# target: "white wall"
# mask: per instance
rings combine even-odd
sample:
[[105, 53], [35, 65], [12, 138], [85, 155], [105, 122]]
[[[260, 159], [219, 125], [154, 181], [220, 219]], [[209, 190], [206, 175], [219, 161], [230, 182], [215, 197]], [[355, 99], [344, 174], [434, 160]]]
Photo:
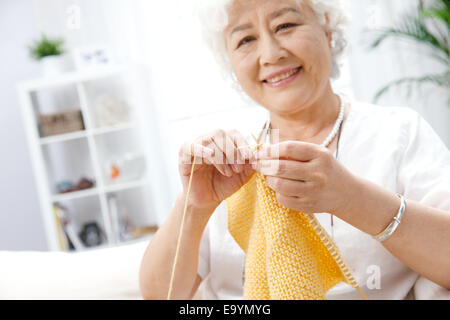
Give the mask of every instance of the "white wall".
[[[415, 10], [417, 1], [407, 0], [352, 0], [352, 22], [350, 36], [351, 49], [349, 59], [351, 67], [354, 93], [355, 97], [363, 101], [371, 102], [376, 92], [389, 82], [404, 77], [415, 77], [433, 73], [440, 73], [444, 71], [442, 66], [427, 58], [427, 50], [423, 47], [407, 41], [389, 40], [379, 48], [375, 50], [368, 50], [370, 39], [374, 39], [374, 34], [366, 31], [369, 28], [391, 26], [399, 21], [403, 12], [410, 10]], [[404, 89], [400, 90], [394, 89], [381, 99], [379, 104], [386, 106], [406, 106], [418, 111], [432, 126], [450, 149], [450, 107], [447, 106], [448, 90], [431, 86], [425, 86], [420, 90], [414, 89], [412, 95], [408, 98]]]
[[30, 61], [26, 48], [32, 38], [36, 38], [40, 34], [36, 31], [32, 4], [30, 0], [1, 0], [0, 5], [0, 37], [2, 44], [0, 51], [0, 202], [0, 250], [46, 250], [47, 248], [35, 185], [20, 110], [16, 88], [16, 82], [36, 76], [40, 73], [36, 64]]

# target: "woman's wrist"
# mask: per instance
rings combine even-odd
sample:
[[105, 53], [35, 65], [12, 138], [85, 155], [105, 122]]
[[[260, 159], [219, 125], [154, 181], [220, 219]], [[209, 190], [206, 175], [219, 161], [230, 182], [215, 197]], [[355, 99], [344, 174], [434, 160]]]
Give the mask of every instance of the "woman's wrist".
[[397, 195], [368, 180], [355, 176], [351, 183], [351, 187], [348, 188], [345, 204], [336, 215], [341, 219], [352, 225], [362, 231], [373, 236], [377, 234], [389, 224], [397, 213], [399, 208], [399, 199]]
[[207, 222], [211, 216], [218, 206], [220, 204], [208, 204], [202, 205], [194, 204], [188, 201], [186, 204], [186, 193], [181, 192], [176, 200], [179, 207], [182, 208], [182, 214], [186, 208], [186, 214], [188, 219], [198, 222]]

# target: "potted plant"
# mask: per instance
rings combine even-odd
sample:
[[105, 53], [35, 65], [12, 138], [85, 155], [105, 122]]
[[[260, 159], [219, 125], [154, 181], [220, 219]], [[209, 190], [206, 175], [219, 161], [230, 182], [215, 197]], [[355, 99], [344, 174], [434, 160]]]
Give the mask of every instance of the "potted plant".
[[50, 39], [44, 34], [42, 34], [41, 39], [33, 43], [29, 48], [31, 57], [42, 64], [43, 72], [44, 76], [47, 77], [58, 75], [70, 70], [70, 65], [66, 55], [65, 54], [64, 43], [64, 39]]
[[448, 31], [450, 28], [450, 0], [437, 0], [427, 1], [419, 0], [418, 5], [417, 12], [413, 14], [405, 14], [396, 26], [379, 30], [376, 39], [371, 43], [371, 48], [376, 48], [382, 44], [386, 39], [391, 38], [406, 39], [428, 48], [429, 57], [442, 65], [442, 71], [438, 73], [429, 74], [419, 77], [406, 77], [389, 83], [378, 91], [375, 97], [376, 101], [392, 88], [402, 86], [407, 86], [410, 94], [413, 85], [420, 86], [424, 84], [431, 84], [446, 89], [449, 95], [448, 104], [450, 107], [450, 39]]

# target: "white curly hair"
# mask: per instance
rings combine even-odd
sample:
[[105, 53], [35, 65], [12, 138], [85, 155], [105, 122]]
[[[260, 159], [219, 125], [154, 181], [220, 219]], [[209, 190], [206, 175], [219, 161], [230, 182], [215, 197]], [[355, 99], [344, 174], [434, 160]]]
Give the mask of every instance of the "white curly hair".
[[[228, 9], [234, 0], [204, 0], [199, 3], [198, 11], [203, 37], [225, 74], [235, 80], [233, 71], [228, 56], [225, 42], [224, 31], [228, 23]], [[329, 28], [332, 33], [333, 44], [332, 55], [332, 64], [331, 79], [337, 79], [340, 75], [340, 66], [339, 62], [347, 46], [346, 33], [349, 19], [339, 0], [293, 0], [299, 3], [304, 1], [308, 1], [322, 26], [326, 26], [326, 19], [325, 14], [327, 14], [329, 19]]]

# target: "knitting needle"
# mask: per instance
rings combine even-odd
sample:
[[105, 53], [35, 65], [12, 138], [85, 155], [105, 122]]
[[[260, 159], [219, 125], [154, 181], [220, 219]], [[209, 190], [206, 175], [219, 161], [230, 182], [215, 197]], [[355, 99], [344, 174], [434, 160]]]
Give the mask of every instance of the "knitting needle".
[[194, 160], [191, 167], [191, 171], [189, 180], [184, 209], [182, 219], [180, 226], [180, 229], [178, 234], [178, 238], [175, 255], [172, 269], [167, 298], [168, 301], [169, 299], [170, 301], [173, 288], [174, 275], [175, 275], [176, 268], [181, 241], [186, 214], [189, 197], [192, 181], [194, 170], [196, 160], [196, 156], [194, 153]]

